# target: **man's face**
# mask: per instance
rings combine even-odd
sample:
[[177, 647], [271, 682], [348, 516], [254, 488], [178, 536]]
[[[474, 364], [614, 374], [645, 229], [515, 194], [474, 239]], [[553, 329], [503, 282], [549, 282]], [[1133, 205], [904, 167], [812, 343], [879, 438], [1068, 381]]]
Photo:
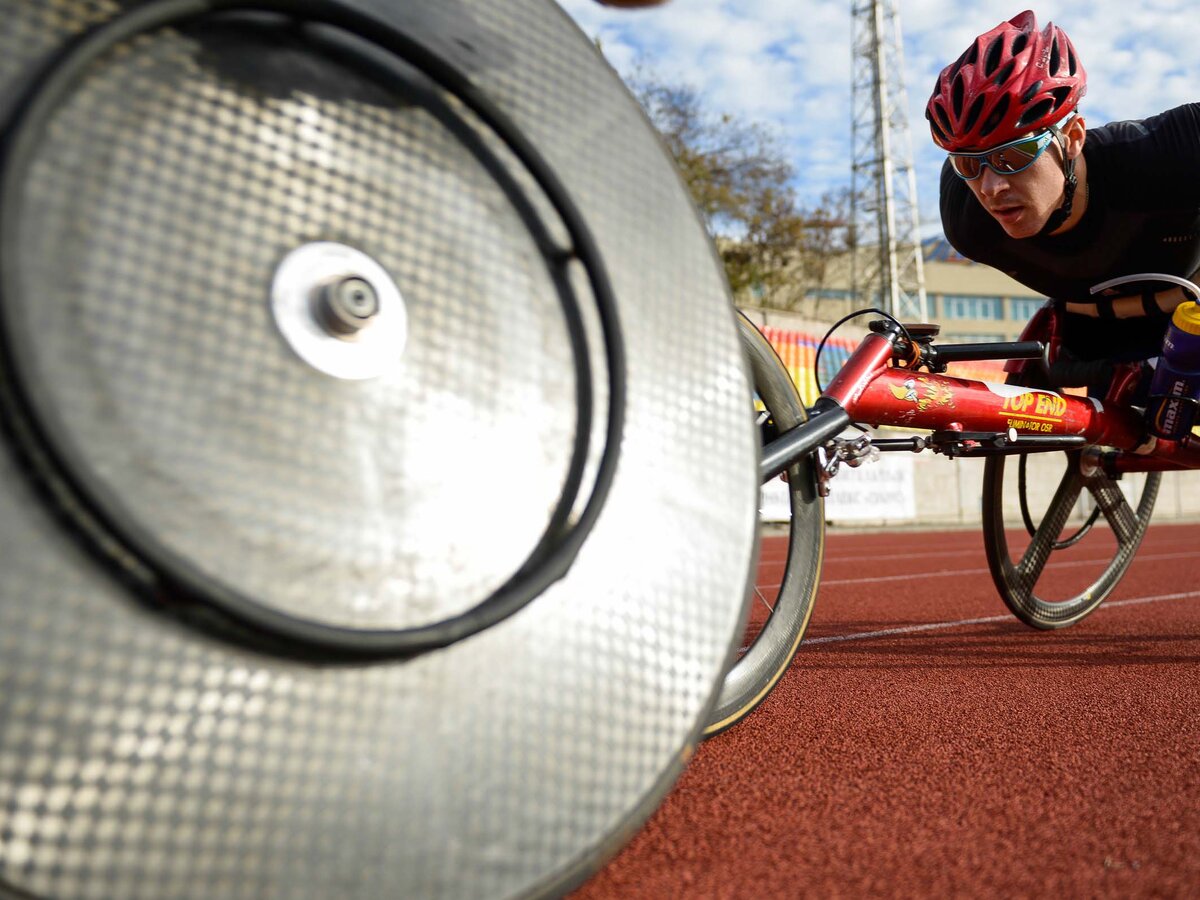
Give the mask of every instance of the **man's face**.
[[967, 183], [977, 200], [1012, 238], [1026, 238], [1039, 234], [1052, 213], [1062, 202], [1065, 180], [1062, 167], [1062, 156], [1060, 144], [1055, 139], [1033, 164], [1019, 172], [1001, 175], [984, 165], [980, 175]]

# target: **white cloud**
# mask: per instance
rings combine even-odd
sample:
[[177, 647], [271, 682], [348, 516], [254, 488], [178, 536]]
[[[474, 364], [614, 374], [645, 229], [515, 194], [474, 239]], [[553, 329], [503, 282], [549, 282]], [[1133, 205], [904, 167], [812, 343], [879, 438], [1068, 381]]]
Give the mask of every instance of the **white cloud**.
[[[594, 0], [560, 0], [587, 35], [600, 37], [607, 58], [621, 74], [628, 74], [638, 59], [644, 59], [663, 77], [697, 86], [714, 111], [733, 113], [777, 130], [797, 170], [796, 188], [804, 203], [815, 203], [824, 191], [849, 184], [851, 175], [851, 3], [846, 0], [675, 0], [651, 10], [617, 10], [599, 6]], [[1089, 75], [1089, 92], [1083, 108], [1092, 125], [1123, 118], [1141, 118], [1200, 97], [1200, 56], [1195, 49], [1196, 11], [1192, 0], [1059, 0], [1036, 9], [1040, 25], [1053, 21], [1068, 32]], [[908, 112], [922, 220], [937, 221], [937, 178], [942, 158], [928, 138], [923, 108], [939, 70], [959, 55], [977, 35], [1020, 11], [1019, 2], [1009, 12], [989, 0], [910, 0], [897, 4], [902, 18]]]

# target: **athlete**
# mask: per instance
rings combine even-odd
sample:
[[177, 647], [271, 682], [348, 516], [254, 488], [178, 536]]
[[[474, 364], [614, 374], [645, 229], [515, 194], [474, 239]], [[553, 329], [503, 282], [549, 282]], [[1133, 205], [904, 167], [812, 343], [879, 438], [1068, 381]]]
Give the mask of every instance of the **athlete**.
[[[1182, 287], [1163, 288], [1163, 283], [1121, 286], [1118, 293], [1093, 297], [1088, 288], [1111, 278], [1150, 272], [1192, 277], [1200, 270], [1200, 104], [1187, 104], [1143, 120], [1115, 122], [1088, 130], [1079, 105], [1088, 87], [1084, 67], [1066, 33], [1051, 23], [1040, 31], [1033, 11], [1025, 11], [978, 37], [960, 57], [941, 72], [925, 111], [935, 143], [949, 153], [941, 174], [940, 209], [946, 238], [965, 257], [995, 267], [1062, 307], [1064, 362], [1056, 386], [1070, 386], [1071, 360], [1127, 361], [1157, 357], [1170, 312], [1186, 298]], [[1083, 367], [1089, 374], [1077, 384], [1106, 382], [1112, 367]]]

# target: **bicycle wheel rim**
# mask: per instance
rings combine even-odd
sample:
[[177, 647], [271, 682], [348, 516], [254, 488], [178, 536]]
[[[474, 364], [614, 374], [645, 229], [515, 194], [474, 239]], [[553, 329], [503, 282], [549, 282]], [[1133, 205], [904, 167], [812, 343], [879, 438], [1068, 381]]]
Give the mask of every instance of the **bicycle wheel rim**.
[[[1003, 602], [1019, 620], [1034, 628], [1049, 630], [1071, 626], [1093, 612], [1114, 590], [1128, 570], [1148, 526], [1162, 473], [1148, 473], [1134, 507], [1130, 505], [1115, 482], [1100, 474], [1087, 479], [1079, 470], [1077, 453], [1067, 454], [1067, 465], [1056, 490], [1029, 543], [1018, 559], [1013, 556], [1005, 529], [1004, 494], [1005, 457], [992, 457], [986, 461], [983, 479], [983, 533], [990, 574]], [[1085, 574], [1064, 590], [1062, 574], [1050, 571], [1060, 563], [1052, 558], [1059, 535], [1063, 532], [1079, 496], [1086, 492], [1098, 500], [1109, 529], [1095, 529], [1095, 533], [1109, 532], [1118, 544], [1113, 552], [1098, 538], [1080, 543], [1080, 553], [1098, 545], [1102, 557], [1080, 567]], [[1063, 560], [1062, 567], [1080, 564]]]

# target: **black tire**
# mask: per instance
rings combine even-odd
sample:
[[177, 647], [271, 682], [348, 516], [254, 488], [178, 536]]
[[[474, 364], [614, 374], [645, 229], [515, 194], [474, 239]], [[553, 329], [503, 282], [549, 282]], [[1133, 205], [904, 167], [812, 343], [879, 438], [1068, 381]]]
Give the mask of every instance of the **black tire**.
[[[1117, 483], [1101, 471], [1085, 474], [1081, 465], [1081, 452], [1035, 454], [1046, 459], [1066, 460], [1064, 471], [1039, 523], [1035, 524], [1026, 507], [1022, 514], [1031, 539], [1018, 560], [1010, 552], [1005, 531], [1004, 499], [1005, 473], [1010, 472], [1010, 501], [1014, 490], [1025, 492], [1024, 478], [1017, 484], [1019, 468], [1025, 461], [1013, 456], [1009, 467], [1004, 456], [989, 457], [984, 469], [982, 504], [984, 541], [990, 572], [1003, 601], [1018, 619], [1032, 627], [1045, 630], [1062, 628], [1074, 624], [1096, 609], [1113, 591], [1129, 567], [1145, 533], [1157, 495], [1162, 473], [1147, 473], [1135, 506], [1128, 501]], [[1068, 521], [1080, 497], [1089, 495], [1096, 508], [1091, 518], [1078, 528], [1068, 526]], [[1052, 574], [1048, 573], [1052, 554], [1078, 545], [1080, 549]], [[1109, 527], [1090, 529], [1099, 512]]]
[[[772, 604], [754, 587], [757, 596], [753, 602], [768, 604], [768, 617], [756, 634], [748, 629], [747, 638], [721, 684], [715, 705], [703, 734], [710, 738], [739, 722], [761, 703], [785, 672], [796, 653], [806, 630], [818, 588], [824, 545], [824, 503], [818, 491], [815, 462], [810, 456], [787, 471], [791, 513], [786, 560], [779, 590]], [[778, 430], [787, 430], [807, 420], [806, 410], [785, 366], [767, 340], [751, 321], [739, 313], [739, 327], [744, 350], [749, 363], [755, 392]]]

